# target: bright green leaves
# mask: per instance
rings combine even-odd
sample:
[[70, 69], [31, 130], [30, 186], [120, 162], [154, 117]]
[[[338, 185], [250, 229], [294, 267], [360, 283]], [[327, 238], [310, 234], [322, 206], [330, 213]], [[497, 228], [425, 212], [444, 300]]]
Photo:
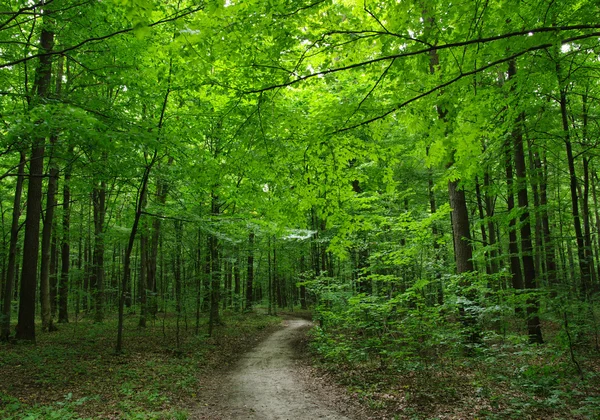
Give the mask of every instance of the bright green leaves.
[[155, 0], [111, 0], [116, 6], [123, 9], [127, 18], [132, 22], [135, 28], [136, 35], [141, 37], [147, 33], [147, 26], [151, 21], [152, 13], [156, 7]]

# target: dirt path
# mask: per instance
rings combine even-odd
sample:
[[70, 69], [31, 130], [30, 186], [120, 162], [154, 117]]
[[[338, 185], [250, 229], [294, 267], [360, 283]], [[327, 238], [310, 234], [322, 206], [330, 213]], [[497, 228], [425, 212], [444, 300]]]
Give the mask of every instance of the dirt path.
[[349, 420], [349, 418], [332, 410], [325, 405], [326, 395], [320, 396], [310, 390], [307, 383], [299, 379], [296, 371], [297, 365], [297, 352], [294, 346], [301, 338], [311, 324], [307, 321], [299, 319], [284, 320], [284, 329], [275, 332], [251, 351], [243, 356], [236, 368], [215, 389], [215, 401], [203, 408], [190, 418], [197, 419], [244, 419], [277, 420], [311, 420], [316, 419], [339, 420]]

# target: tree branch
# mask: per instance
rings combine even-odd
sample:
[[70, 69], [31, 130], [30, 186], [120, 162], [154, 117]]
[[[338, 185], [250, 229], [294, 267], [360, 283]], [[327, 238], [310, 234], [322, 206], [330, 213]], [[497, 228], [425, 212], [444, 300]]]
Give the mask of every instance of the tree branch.
[[[550, 48], [555, 44], [549, 43], [538, 45], [538, 46], [531, 47], [519, 52], [495, 61], [470, 71], [461, 73], [453, 78], [429, 90], [407, 100], [399, 104], [390, 110], [378, 116], [351, 126], [339, 129], [329, 134], [336, 134], [351, 130], [371, 123], [380, 120], [397, 111], [409, 104], [451, 85], [461, 79], [481, 72], [487, 69], [495, 66], [515, 59], [530, 52]], [[560, 42], [564, 45], [564, 44], [578, 40], [596, 36], [600, 36], [600, 32], [587, 34], [569, 38]]]
[[[101, 36], [89, 38], [69, 47], [59, 50], [36, 54], [18, 59], [10, 62], [0, 64], [0, 68], [4, 68], [16, 65], [40, 57], [50, 55], [60, 55], [77, 49], [86, 44], [105, 40], [121, 34], [129, 33], [135, 30], [135, 27], [130, 27]], [[197, 12], [204, 9], [204, 5], [189, 9], [177, 15], [157, 21], [148, 25], [148, 27], [152, 27], [174, 21]]]
[[[485, 38], [481, 38], [434, 46], [414, 51], [380, 57], [374, 59], [352, 64], [346, 66], [325, 70], [296, 78], [287, 82], [247, 91], [244, 93], [259, 93], [293, 85], [311, 78], [322, 76], [365, 66], [383, 61], [420, 55], [436, 51], [483, 43], [487, 43], [519, 36], [527, 36], [534, 33], [546, 33], [590, 29], [600, 29], [600, 23], [593, 25], [578, 25], [554, 27], [545, 27], [504, 34]], [[593, 32], [592, 34], [582, 35], [582, 37], [587, 38], [598, 34]], [[576, 37], [564, 41], [563, 43], [582, 38]], [[533, 50], [542, 48], [533, 47]]]

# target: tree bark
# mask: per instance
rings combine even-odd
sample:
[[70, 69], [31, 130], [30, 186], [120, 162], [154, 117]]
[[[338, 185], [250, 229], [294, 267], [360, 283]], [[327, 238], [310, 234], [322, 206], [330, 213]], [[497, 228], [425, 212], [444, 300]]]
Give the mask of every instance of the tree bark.
[[94, 231], [93, 265], [94, 287], [94, 296], [95, 314], [94, 318], [95, 322], [102, 322], [104, 319], [104, 279], [105, 275], [104, 264], [104, 256], [105, 252], [104, 239], [104, 235], [106, 207], [106, 183], [102, 180], [100, 184], [94, 187], [92, 195], [93, 207]]
[[[219, 310], [220, 288], [221, 283], [220, 281], [221, 273], [220, 273], [218, 240], [215, 234], [211, 232], [208, 236], [208, 245], [211, 261], [211, 288], [210, 295], [211, 301], [210, 310], [208, 335], [212, 336], [214, 326], [220, 324]], [[213, 192], [211, 195], [211, 214], [214, 219], [218, 216], [220, 211], [219, 207], [218, 196]]]
[[[515, 207], [513, 182], [514, 184], [512, 148], [509, 140], [508, 137], [504, 145], [505, 149], [505, 165], [507, 188], [507, 211], [509, 215], [508, 230], [509, 241], [508, 245], [509, 249], [509, 256], [512, 285], [515, 290], [519, 290], [523, 289], [523, 280], [520, 262], [519, 259], [519, 252], [517, 240], [516, 225], [516, 220], [511, 214]], [[520, 311], [518, 307], [516, 311]]]
[[233, 306], [235, 312], [239, 312], [240, 308], [241, 298], [241, 284], [240, 261], [240, 254], [239, 249], [236, 245], [235, 254], [235, 259], [233, 265], [234, 292], [233, 299]]
[[[40, 290], [42, 327], [42, 331], [47, 332], [53, 331], [56, 329], [53, 324], [51, 308], [50, 271], [51, 249], [51, 242], [54, 218], [54, 210], [56, 206], [56, 196], [58, 185], [58, 168], [50, 156], [50, 169], [46, 202], [45, 220], [44, 220], [42, 232]], [[51, 136], [51, 144], [55, 147], [57, 139], [56, 136]]]
[[[490, 193], [491, 185], [489, 172], [487, 170], [484, 174], [485, 205], [490, 247], [494, 247], [497, 243], [496, 234], [496, 227], [493, 220], [494, 212], [494, 199]], [[496, 248], [492, 248], [490, 255], [490, 264], [492, 273], [497, 273], [499, 270], [497, 258], [498, 257]]]
[[472, 256], [471, 239], [466, 201], [464, 190], [458, 187], [458, 181], [448, 181], [449, 198], [451, 209], [451, 216], [453, 227], [453, 237], [455, 252], [456, 270], [458, 274], [474, 271]]
[[124, 271], [119, 300], [118, 321], [117, 341], [115, 351], [118, 354], [122, 353], [123, 339], [123, 327], [125, 302], [127, 297], [127, 290], [130, 279], [131, 272], [130, 268], [131, 262], [131, 255], [135, 242], [135, 238], [143, 208], [142, 204], [145, 200], [149, 175], [156, 159], [157, 153], [155, 149], [151, 162], [146, 167], [143, 175], [132, 228], [129, 238], [128, 245], [125, 251], [124, 264]]
[[557, 60], [556, 65], [556, 72], [558, 80], [560, 100], [559, 101], [563, 133], [563, 140], [565, 144], [569, 174], [570, 184], [570, 193], [574, 226], [577, 246], [577, 252], [581, 277], [580, 291], [583, 298], [587, 298], [590, 285], [590, 268], [585, 253], [585, 244], [581, 224], [577, 192], [578, 188], [578, 180], [575, 168], [575, 164], [571, 141], [568, 116], [567, 103], [567, 93], [560, 74], [561, 72], [560, 64]]
[[[18, 323], [15, 337], [20, 340], [35, 342], [35, 308], [38, 261], [40, 224], [45, 145], [46, 137], [37, 137], [32, 141], [26, 212], [25, 233], [23, 247], [23, 264], [21, 272], [21, 276]], [[39, 65], [36, 72], [34, 88], [34, 98], [30, 106], [32, 108], [39, 104], [44, 102], [48, 95], [52, 71], [52, 54], [40, 55]], [[40, 52], [50, 53], [54, 43], [54, 33], [49, 30], [49, 25], [44, 25], [40, 38]], [[49, 12], [44, 9], [44, 23]]]
[[4, 295], [2, 323], [0, 327], [0, 340], [8, 340], [10, 335], [10, 326], [13, 292], [13, 287], [16, 279], [18, 238], [19, 228], [19, 219], [21, 212], [21, 199], [23, 187], [26, 156], [24, 151], [20, 151], [20, 159], [18, 167], [18, 172], [15, 189], [15, 194], [13, 202], [13, 209], [11, 227], [11, 232], [9, 248], [9, 254], [7, 272]]
[[[527, 316], [527, 324], [529, 339], [531, 343], [543, 343], [541, 327], [539, 317], [539, 302], [538, 297], [534, 294], [537, 288], [535, 267], [533, 255], [533, 247], [531, 237], [531, 227], [528, 206], [528, 199], [525, 156], [523, 143], [522, 124], [524, 119], [523, 114], [519, 114], [515, 122], [511, 135], [513, 143], [517, 190], [518, 203], [521, 210], [520, 225], [522, 259], [523, 265], [523, 274], [524, 286], [528, 293], [526, 310]], [[515, 61], [510, 61], [508, 73], [510, 78], [516, 77], [516, 65]]]
[[245, 310], [249, 312], [252, 308], [253, 302], [253, 292], [254, 270], [254, 249], [255, 235], [253, 231], [250, 231], [248, 237], [248, 247], [247, 266], [246, 289], [246, 301]]
[[[58, 310], [58, 323], [68, 323], [68, 302], [70, 259], [70, 214], [71, 210], [70, 203], [71, 198], [70, 191], [71, 165], [65, 169], [63, 188], [63, 214], [62, 225], [63, 233], [61, 247], [61, 273], [58, 293], [59, 297]], [[69, 156], [72, 154], [73, 148], [71, 147], [69, 152]]]

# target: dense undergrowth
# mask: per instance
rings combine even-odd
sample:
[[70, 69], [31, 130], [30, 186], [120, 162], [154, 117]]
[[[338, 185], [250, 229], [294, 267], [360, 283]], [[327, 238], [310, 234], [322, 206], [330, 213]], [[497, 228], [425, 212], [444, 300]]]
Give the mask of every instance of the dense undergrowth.
[[59, 326], [60, 331], [49, 334], [40, 334], [37, 345], [0, 343], [0, 419], [64, 419], [87, 418], [142, 419], [185, 419], [194, 405], [203, 403], [203, 384], [198, 380], [200, 373], [222, 368], [235, 361], [235, 356], [255, 345], [258, 340], [280, 323], [280, 318], [252, 313], [240, 315], [231, 313], [223, 316], [223, 325], [217, 328], [212, 338], [206, 336], [206, 320], [202, 320], [200, 333], [196, 334], [194, 321], [181, 318], [179, 335], [177, 339], [177, 317], [172, 314], [161, 314], [144, 329], [137, 328], [138, 316], [132, 315], [126, 319], [125, 354], [115, 356], [116, 318], [97, 325], [88, 319]]
[[600, 353], [598, 348], [597, 305], [571, 302], [563, 296], [544, 299], [543, 327], [545, 343], [541, 345], [529, 344], [522, 315], [515, 310], [521, 297], [510, 296], [501, 292], [482, 291], [477, 302], [469, 302], [467, 310], [476, 315], [477, 340], [471, 343], [472, 331], [466, 331], [459, 319], [459, 300], [450, 298], [443, 304], [426, 303], [426, 294], [414, 289], [394, 296], [353, 295], [342, 288], [330, 286], [336, 282], [330, 280], [328, 289], [322, 290], [315, 317], [319, 324], [312, 332], [312, 348], [324, 368], [330, 370], [345, 386], [365, 403], [377, 410], [381, 418], [398, 419], [461, 418], [517, 419], [530, 418], [600, 418]]

